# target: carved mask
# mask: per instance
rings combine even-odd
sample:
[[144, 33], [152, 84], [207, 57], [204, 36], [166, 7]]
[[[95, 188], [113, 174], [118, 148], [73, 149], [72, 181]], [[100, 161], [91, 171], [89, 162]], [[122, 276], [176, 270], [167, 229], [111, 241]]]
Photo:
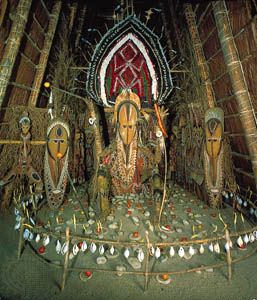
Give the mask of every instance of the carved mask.
[[222, 143], [224, 123], [224, 111], [220, 108], [216, 107], [207, 110], [205, 116], [205, 129], [206, 147], [206, 151], [209, 157], [209, 164], [210, 178], [214, 186], [216, 185], [218, 178], [217, 179], [218, 169], [218, 165], [219, 155], [221, 151], [222, 147]]
[[63, 125], [56, 123], [50, 130], [48, 134], [47, 145], [48, 151], [51, 157], [55, 160], [60, 159], [64, 157], [67, 151], [68, 147], [68, 133], [64, 126], [61, 126]]
[[206, 125], [206, 147], [208, 155], [213, 158], [216, 158], [219, 154], [221, 147], [221, 141], [223, 134], [222, 124], [221, 124], [220, 120], [216, 119], [209, 119]]
[[137, 126], [138, 112], [137, 108], [130, 102], [124, 101], [126, 102], [122, 103], [118, 109], [118, 113], [117, 118], [118, 116], [118, 121], [117, 126], [118, 124], [118, 130], [120, 137], [124, 144], [124, 145], [128, 145], [131, 143], [135, 136], [137, 130]]
[[26, 136], [29, 132], [31, 126], [31, 122], [28, 116], [24, 116], [20, 119], [19, 123], [22, 133], [22, 134]]

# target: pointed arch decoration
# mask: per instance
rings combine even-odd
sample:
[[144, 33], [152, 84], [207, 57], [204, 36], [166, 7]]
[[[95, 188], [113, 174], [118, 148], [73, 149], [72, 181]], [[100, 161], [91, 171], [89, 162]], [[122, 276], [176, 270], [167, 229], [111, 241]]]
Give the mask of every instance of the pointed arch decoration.
[[171, 100], [168, 98], [172, 90], [173, 85], [168, 64], [158, 37], [143, 23], [133, 15], [131, 15], [106, 32], [96, 47], [89, 66], [86, 87], [88, 95], [97, 103], [103, 106], [113, 106], [116, 98], [122, 89], [130, 89], [141, 97], [142, 107], [151, 107], [153, 101], [162, 104]]

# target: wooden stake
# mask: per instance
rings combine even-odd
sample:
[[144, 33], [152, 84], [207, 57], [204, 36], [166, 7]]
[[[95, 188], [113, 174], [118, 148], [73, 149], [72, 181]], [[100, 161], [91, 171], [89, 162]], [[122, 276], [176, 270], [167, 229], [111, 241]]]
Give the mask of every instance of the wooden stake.
[[19, 49], [24, 30], [26, 25], [31, 5], [32, 0], [20, 0], [16, 9], [16, 13], [8, 39], [2, 59], [0, 65], [1, 65], [0, 80], [0, 107], [1, 107], [4, 99], [8, 84], [12, 74], [12, 72], [16, 59]]
[[[228, 275], [228, 280], [231, 281], [232, 273], [232, 269], [231, 267], [232, 261], [230, 248], [229, 246], [227, 250], [226, 250], [227, 255], [227, 259]], [[231, 244], [230, 243], [230, 237], [229, 232], [226, 228], [225, 233], [225, 237], [227, 245]]]
[[232, 85], [234, 94], [237, 101], [240, 118], [243, 128], [246, 142], [251, 159], [253, 172], [255, 176], [255, 182], [257, 187], [257, 130], [256, 126], [257, 122], [251, 97], [248, 90], [248, 87], [241, 61], [239, 56], [237, 47], [232, 33], [231, 26], [225, 1], [216, 1], [212, 2], [214, 15], [220, 42], [223, 53], [225, 63], [228, 70]]
[[25, 218], [23, 217], [20, 222], [21, 222], [20, 231], [19, 239], [18, 248], [18, 260], [20, 259], [24, 244], [23, 234], [24, 232], [24, 226]]
[[148, 286], [148, 271], [149, 259], [150, 243], [148, 234], [148, 230], [147, 232], [146, 230], [145, 235], [147, 243], [146, 261], [145, 268], [145, 276], [144, 291], [146, 291]]
[[66, 227], [66, 242], [68, 249], [65, 255], [64, 267], [63, 274], [62, 282], [61, 287], [61, 291], [63, 291], [65, 286], [66, 278], [67, 274], [67, 270], [69, 262], [69, 239], [70, 231], [69, 227]]
[[61, 8], [61, 1], [57, 1], [54, 5], [51, 16], [50, 17], [49, 23], [48, 30], [47, 34], [45, 36], [43, 48], [41, 52], [39, 61], [36, 73], [34, 79], [32, 90], [31, 95], [30, 93], [29, 104], [31, 106], [35, 106], [39, 95], [40, 89], [44, 75], [50, 51], [55, 33], [58, 21]]

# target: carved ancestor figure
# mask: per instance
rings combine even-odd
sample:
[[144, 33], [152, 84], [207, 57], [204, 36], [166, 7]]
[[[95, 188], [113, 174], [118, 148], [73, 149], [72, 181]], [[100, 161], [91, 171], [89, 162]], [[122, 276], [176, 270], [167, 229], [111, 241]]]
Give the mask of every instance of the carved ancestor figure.
[[68, 177], [68, 165], [69, 147], [69, 143], [70, 133], [68, 125], [64, 121], [57, 119], [53, 119], [47, 129], [47, 140], [45, 152], [44, 171], [44, 177], [46, 194], [48, 202], [49, 207], [52, 209], [58, 208], [62, 203], [67, 183]]
[[217, 207], [221, 206], [221, 194], [223, 187], [223, 143], [224, 121], [224, 114], [221, 108], [216, 107], [207, 110], [205, 114], [205, 138], [206, 138], [204, 150], [204, 161], [205, 177], [205, 181], [207, 189], [209, 196], [210, 205], [213, 207]]
[[139, 130], [140, 112], [141, 106], [139, 97], [134, 93], [129, 90], [123, 90], [121, 94], [116, 98], [113, 121], [115, 126], [116, 134], [115, 140], [101, 154], [99, 167], [97, 175], [97, 192], [102, 214], [106, 215], [109, 211], [109, 195], [120, 195], [132, 193], [138, 193], [150, 191], [151, 187], [153, 192], [161, 190], [158, 169], [158, 162], [153, 153], [150, 149], [141, 144], [139, 137]]
[[[30, 157], [31, 149], [30, 141], [31, 139], [31, 135], [30, 131], [31, 127], [31, 121], [28, 116], [27, 112], [24, 112], [19, 121], [20, 131], [21, 129], [20, 137], [22, 142], [18, 152], [18, 164], [15, 163], [11, 170], [0, 180], [0, 187], [10, 184], [13, 184], [14, 181], [16, 181], [16, 185], [19, 185], [20, 190], [24, 190], [27, 184], [31, 186], [34, 185], [35, 190], [33, 191], [38, 195], [42, 193], [43, 185], [40, 175], [34, 169], [31, 164], [31, 155]], [[10, 203], [11, 199], [10, 194], [6, 199], [4, 198], [0, 208], [4, 209], [8, 207]], [[26, 185], [22, 187], [21, 185]]]

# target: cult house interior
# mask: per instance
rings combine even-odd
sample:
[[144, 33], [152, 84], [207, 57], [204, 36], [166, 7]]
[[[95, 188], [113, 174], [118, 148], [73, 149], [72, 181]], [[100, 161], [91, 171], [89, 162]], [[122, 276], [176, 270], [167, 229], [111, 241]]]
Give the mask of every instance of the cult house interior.
[[[22, 0], [1, 0], [0, 8], [0, 204], [3, 233], [1, 240], [6, 246], [1, 249], [0, 299], [77, 299], [98, 293], [96, 282], [102, 286], [95, 299], [107, 299], [105, 291], [112, 287], [121, 293], [114, 299], [130, 299], [121, 294], [125, 285], [135, 298], [150, 299], [149, 290], [162, 291], [165, 285], [164, 298], [171, 296], [175, 299], [210, 299], [202, 286], [214, 279], [222, 286], [219, 299], [254, 299], [254, 278], [249, 278], [247, 291], [236, 292], [231, 288], [233, 298], [229, 298], [228, 290], [252, 264], [256, 260], [257, 230], [257, 45], [256, 2], [252, 0], [227, 1], [131, 0], [96, 1]], [[199, 287], [196, 292], [180, 288], [181, 296], [177, 298], [179, 283], [188, 280], [191, 275], [189, 282], [200, 281]], [[39, 280], [41, 271], [51, 275]], [[38, 286], [30, 287], [37, 277]], [[78, 287], [83, 293], [78, 295]]]

